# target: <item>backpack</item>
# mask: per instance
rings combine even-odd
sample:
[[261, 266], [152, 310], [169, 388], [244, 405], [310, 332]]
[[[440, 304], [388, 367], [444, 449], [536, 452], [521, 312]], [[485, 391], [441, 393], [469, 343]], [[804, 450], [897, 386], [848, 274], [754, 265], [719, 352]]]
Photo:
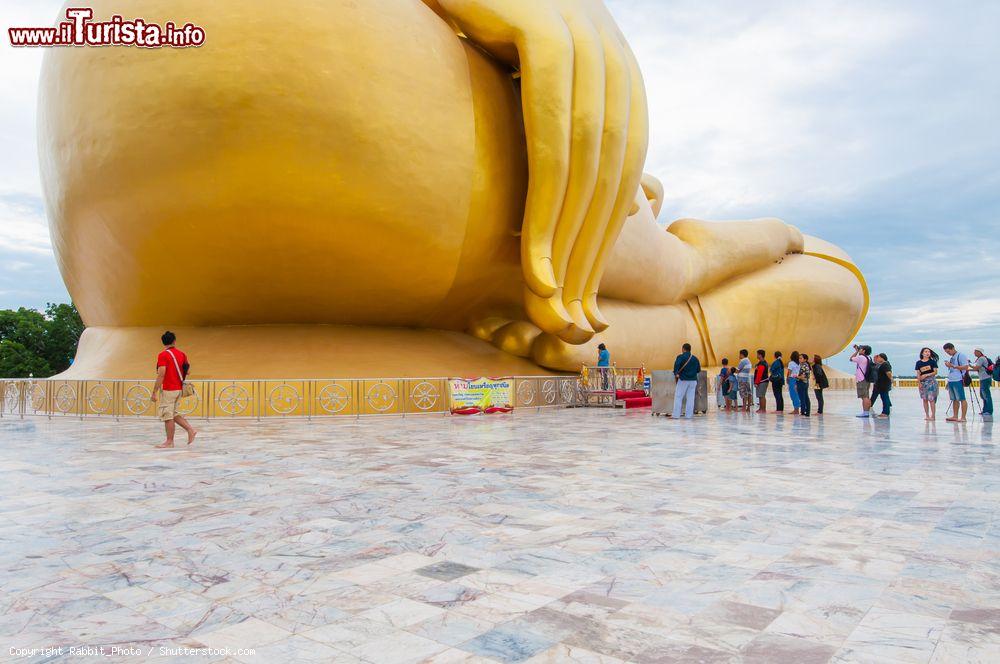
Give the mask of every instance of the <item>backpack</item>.
[[874, 385], [877, 381], [878, 371], [877, 366], [872, 360], [870, 356], [865, 356], [867, 360], [867, 364], [865, 372], [865, 381]]
[[829, 380], [825, 373], [825, 370], [822, 365], [813, 366], [813, 374], [815, 383], [818, 388], [823, 389], [829, 388]]
[[770, 379], [772, 382], [784, 384], [785, 365], [782, 359], [778, 358], [775, 361], [780, 367], [776, 374], [774, 373], [772, 368], [771, 370]]
[[[970, 362], [969, 358], [958, 352], [951, 358], [951, 362], [956, 365], [963, 366], [970, 366]], [[961, 373], [961, 383], [966, 387], [970, 387], [972, 384], [972, 377], [969, 370], [963, 370]]]

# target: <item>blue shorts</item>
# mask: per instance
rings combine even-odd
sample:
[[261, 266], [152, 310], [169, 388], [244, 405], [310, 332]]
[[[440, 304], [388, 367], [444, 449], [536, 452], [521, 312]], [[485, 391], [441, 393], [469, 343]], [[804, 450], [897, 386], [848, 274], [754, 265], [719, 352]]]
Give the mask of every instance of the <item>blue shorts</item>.
[[962, 381], [947, 381], [947, 387], [950, 398], [953, 401], [962, 402], [966, 401], [965, 387]]

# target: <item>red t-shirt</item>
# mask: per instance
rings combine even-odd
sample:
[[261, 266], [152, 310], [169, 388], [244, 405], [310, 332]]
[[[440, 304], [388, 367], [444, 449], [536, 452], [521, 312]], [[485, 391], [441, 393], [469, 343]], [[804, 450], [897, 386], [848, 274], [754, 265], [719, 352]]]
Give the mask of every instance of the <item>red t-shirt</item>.
[[[177, 367], [181, 367], [182, 371], [187, 360], [186, 355], [178, 349], [172, 347], [159, 353], [157, 360], [157, 368], [162, 367], [166, 368], [161, 388], [165, 391], [178, 391], [182, 389], [182, 384], [183, 378], [178, 374]], [[171, 353], [176, 358], [177, 364], [171, 357]]]

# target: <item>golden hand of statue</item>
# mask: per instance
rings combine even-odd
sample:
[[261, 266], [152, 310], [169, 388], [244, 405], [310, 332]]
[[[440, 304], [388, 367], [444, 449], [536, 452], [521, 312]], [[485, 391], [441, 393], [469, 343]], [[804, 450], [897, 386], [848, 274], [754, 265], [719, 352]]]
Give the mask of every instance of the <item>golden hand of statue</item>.
[[599, 0], [439, 0], [440, 5], [466, 36], [495, 57], [521, 69], [522, 102], [529, 167], [529, 182], [521, 239], [526, 308], [533, 323], [570, 343], [582, 343], [609, 326], [597, 307], [597, 293], [608, 257], [629, 211], [642, 174], [648, 136], [648, 121], [645, 90], [636, 59], [610, 14]]

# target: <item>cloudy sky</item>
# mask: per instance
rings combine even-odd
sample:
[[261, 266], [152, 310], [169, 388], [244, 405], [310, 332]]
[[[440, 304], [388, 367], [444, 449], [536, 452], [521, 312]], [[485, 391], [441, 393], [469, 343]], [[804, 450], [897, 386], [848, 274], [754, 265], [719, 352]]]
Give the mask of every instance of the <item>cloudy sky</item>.
[[[937, 347], [949, 339], [966, 348], [983, 344], [991, 354], [1000, 354], [1000, 105], [1000, 1], [873, 0], [612, 0], [608, 3], [637, 54], [650, 93], [651, 143], [646, 170], [663, 180], [667, 194], [662, 216], [722, 219], [776, 216], [846, 248], [867, 275], [872, 294], [872, 311], [858, 339], [886, 350], [902, 367], [925, 344]], [[68, 300], [52, 257], [41, 199], [35, 140], [35, 100], [41, 49], [11, 49], [4, 33], [0, 50], [0, 309]], [[1, 26], [49, 24], [60, 10], [58, 0], [0, 0]]]

